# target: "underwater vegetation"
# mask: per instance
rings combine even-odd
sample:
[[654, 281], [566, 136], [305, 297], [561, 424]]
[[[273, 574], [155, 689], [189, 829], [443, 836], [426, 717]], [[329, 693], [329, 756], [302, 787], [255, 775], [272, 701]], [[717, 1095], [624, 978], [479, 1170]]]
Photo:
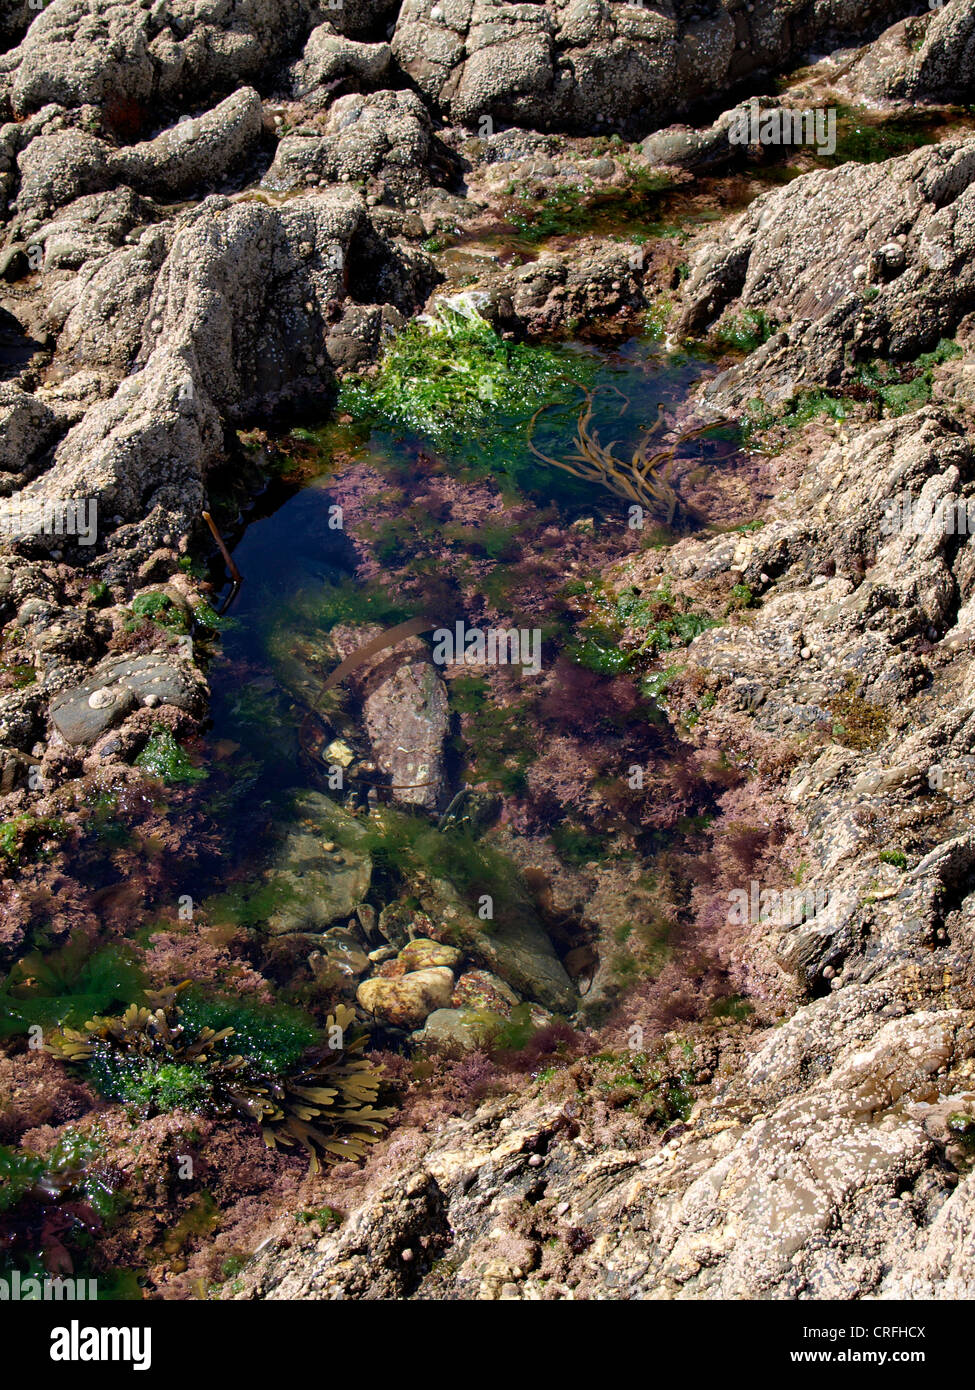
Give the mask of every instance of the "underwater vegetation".
[[24, 1260], [55, 1275], [71, 1274], [75, 1266], [70, 1247], [83, 1245], [115, 1209], [117, 1176], [105, 1161], [97, 1136], [82, 1136], [72, 1129], [61, 1135], [53, 1151], [45, 1157], [0, 1145], [0, 1269], [11, 1270]]
[[383, 356], [376, 375], [347, 379], [343, 384], [337, 405], [358, 419], [385, 428], [419, 434], [435, 444], [444, 444], [460, 434], [475, 434], [500, 416], [529, 411], [545, 400], [566, 395], [565, 363], [549, 348], [505, 341], [470, 304], [461, 299], [440, 306], [436, 317], [419, 318], [396, 335]]
[[135, 761], [136, 765], [144, 770], [148, 775], [160, 778], [164, 783], [198, 782], [206, 779], [209, 775], [207, 771], [194, 765], [180, 746], [171, 732], [161, 729], [155, 731]]
[[[668, 526], [672, 524], [679, 508], [687, 509], [670, 481], [677, 454], [682, 445], [716, 428], [716, 422], [678, 430], [672, 442], [652, 447], [653, 438], [664, 422], [662, 405], [654, 424], [644, 431], [641, 441], [626, 459], [617, 458], [613, 445], [604, 446], [592, 425], [594, 402], [593, 392], [584, 390], [585, 399], [577, 421], [577, 434], [573, 451], [560, 458], [544, 453], [536, 446], [532, 437], [537, 420], [551, 403], [542, 404], [532, 417], [529, 428], [529, 448], [537, 458], [582, 480], [599, 484], [619, 496], [643, 507]], [[621, 415], [628, 405], [625, 400]]]
[[[638, 670], [658, 654], [687, 645], [702, 632], [716, 625], [718, 620], [694, 610], [686, 598], [674, 595], [668, 581], [649, 594], [641, 594], [630, 586], [616, 595], [606, 594], [600, 584], [579, 581], [567, 590], [583, 599], [589, 610], [569, 653], [574, 661], [602, 675], [617, 675]], [[635, 645], [622, 646], [623, 629], [635, 630], [640, 639]], [[663, 687], [645, 683], [645, 694], [658, 695]]]
[[76, 1026], [115, 1003], [132, 998], [144, 987], [144, 975], [136, 963], [132, 949], [124, 943], [95, 949], [83, 934], [77, 933], [66, 946], [51, 952], [31, 951], [15, 964], [0, 987], [0, 1037], [25, 1032], [34, 1025], [46, 1030], [62, 1024]]
[[106, 1098], [133, 1105], [146, 1115], [182, 1108], [257, 1122], [268, 1147], [302, 1148], [308, 1156], [311, 1171], [318, 1172], [320, 1155], [329, 1163], [360, 1159], [382, 1134], [392, 1110], [374, 1106], [382, 1079], [381, 1069], [359, 1056], [367, 1038], [346, 1035], [354, 1013], [342, 1004], [326, 1019], [324, 1044], [305, 1045], [292, 1017], [286, 1024], [284, 1038], [265, 1013], [263, 1030], [255, 1007], [245, 1019], [246, 1006], [222, 1006], [225, 1015], [243, 1024], [241, 1041], [254, 1047], [253, 1055], [236, 1052], [235, 1027], [229, 1024], [215, 1029], [203, 1021], [208, 1008], [197, 1001], [186, 1012], [176, 1000], [190, 985], [186, 983], [146, 994], [146, 1005], [131, 1004], [121, 1016], [93, 1016], [80, 1029], [62, 1027], [47, 1041], [46, 1051], [80, 1068]]

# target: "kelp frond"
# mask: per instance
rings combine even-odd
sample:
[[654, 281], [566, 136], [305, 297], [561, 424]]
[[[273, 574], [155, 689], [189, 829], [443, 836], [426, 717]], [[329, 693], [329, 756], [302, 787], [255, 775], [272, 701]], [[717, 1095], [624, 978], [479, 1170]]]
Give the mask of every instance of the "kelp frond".
[[[535, 428], [540, 417], [556, 403], [547, 403], [535, 411], [529, 423], [528, 444], [533, 455], [545, 463], [584, 481], [595, 483], [642, 507], [667, 525], [672, 525], [679, 509], [690, 512], [671, 482], [678, 452], [683, 445], [715, 428], [717, 421], [676, 431], [673, 440], [654, 446], [653, 441], [665, 420], [662, 404], [658, 409], [657, 419], [644, 433], [640, 442], [627, 460], [616, 457], [615, 445], [604, 446], [592, 424], [594, 409], [594, 391], [581, 387], [585, 398], [578, 418], [575, 448], [561, 459], [544, 452], [534, 443]], [[621, 415], [629, 404], [625, 399]]]
[[381, 1136], [393, 1110], [375, 1107], [382, 1078], [381, 1069], [360, 1056], [366, 1038], [346, 1036], [355, 1014], [343, 1004], [325, 1022], [326, 1045], [311, 1048], [283, 1075], [269, 1075], [254, 1059], [234, 1052], [227, 1044], [235, 1029], [187, 1028], [177, 998], [190, 982], [176, 987], [146, 995], [146, 1006], [130, 1005], [121, 1016], [92, 1018], [79, 1029], [62, 1028], [51, 1036], [45, 1050], [69, 1063], [84, 1066], [102, 1092], [117, 1100], [141, 1101], [149, 1112], [164, 1108], [163, 1100], [199, 1108], [215, 1115], [235, 1115], [258, 1124], [268, 1147], [302, 1148], [308, 1156], [312, 1171], [319, 1171], [319, 1154], [329, 1163], [360, 1159]]

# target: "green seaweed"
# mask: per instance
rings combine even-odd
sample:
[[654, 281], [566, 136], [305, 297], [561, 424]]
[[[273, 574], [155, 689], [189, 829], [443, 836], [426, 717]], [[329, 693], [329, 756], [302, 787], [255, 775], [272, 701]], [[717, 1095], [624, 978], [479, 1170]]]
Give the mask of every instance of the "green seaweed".
[[567, 394], [565, 364], [552, 349], [505, 341], [472, 307], [442, 304], [436, 317], [413, 322], [396, 335], [385, 351], [375, 376], [346, 377], [339, 394], [339, 409], [376, 426], [418, 435], [442, 445], [462, 435], [475, 436], [506, 415], [527, 413], [544, 402]]
[[180, 746], [171, 732], [159, 728], [150, 738], [142, 751], [135, 760], [135, 764], [149, 775], [160, 779], [167, 784], [190, 783], [202, 781], [209, 776], [207, 771], [194, 765]]
[[93, 1014], [103, 1012], [113, 1005], [126, 1004], [140, 995], [146, 981], [130, 946], [121, 943], [94, 949], [83, 933], [76, 933], [66, 946], [52, 952], [32, 951], [15, 964], [0, 987], [0, 1036], [19, 1034], [36, 1025], [45, 1030], [64, 1024], [76, 1027]]

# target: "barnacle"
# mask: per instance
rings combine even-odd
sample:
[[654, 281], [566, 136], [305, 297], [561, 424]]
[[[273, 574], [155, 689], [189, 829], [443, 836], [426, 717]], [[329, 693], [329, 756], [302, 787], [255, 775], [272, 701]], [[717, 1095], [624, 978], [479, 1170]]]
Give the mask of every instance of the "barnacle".
[[[102, 1091], [121, 1101], [139, 1099], [159, 1110], [160, 1093], [172, 1094], [174, 1071], [195, 1080], [194, 1068], [201, 1068], [199, 1087], [182, 1084], [184, 1093], [214, 1115], [234, 1115], [259, 1123], [267, 1147], [301, 1147], [307, 1153], [312, 1171], [319, 1171], [319, 1153], [328, 1163], [360, 1159], [381, 1136], [392, 1110], [375, 1106], [382, 1077], [381, 1069], [359, 1055], [367, 1039], [346, 1036], [355, 1014], [342, 1004], [325, 1021], [327, 1044], [309, 1049], [285, 1074], [271, 1075], [253, 1058], [236, 1053], [225, 1045], [234, 1033], [234, 1028], [187, 1027], [177, 998], [190, 982], [146, 995], [147, 1005], [130, 1005], [121, 1016], [91, 1018], [81, 1029], [61, 1028], [49, 1040], [45, 1049], [68, 1063], [85, 1066]], [[150, 1083], [164, 1074], [168, 1090]]]

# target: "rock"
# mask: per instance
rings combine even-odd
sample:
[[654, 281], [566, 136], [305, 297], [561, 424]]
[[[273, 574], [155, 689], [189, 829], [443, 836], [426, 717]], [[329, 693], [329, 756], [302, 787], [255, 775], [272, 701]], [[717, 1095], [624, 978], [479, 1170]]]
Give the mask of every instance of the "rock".
[[345, 928], [331, 928], [323, 935], [321, 948], [312, 952], [309, 957], [309, 964], [316, 979], [324, 989], [337, 989], [343, 993], [353, 994], [358, 980], [371, 969], [371, 963], [357, 934]]
[[668, 10], [608, 5], [585, 7], [572, 0], [549, 0], [544, 4], [512, 7], [501, 0], [474, 0], [473, 4], [428, 6], [424, 0], [404, 0], [391, 44], [395, 59], [423, 94], [453, 122], [476, 127], [482, 118], [540, 129], [589, 133], [597, 125], [636, 132], [718, 94], [758, 69], [785, 66], [828, 32], [853, 32], [890, 13], [890, 6], [877, 0], [855, 9], [841, 3], [828, 3], [798, 12], [780, 0], [758, 0], [751, 11], [732, 14], [723, 6], [702, 13], [682, 4]]
[[729, 161], [735, 151], [728, 138], [728, 123], [720, 122], [705, 130], [696, 130], [685, 127], [674, 127], [652, 134], [645, 139], [641, 147], [643, 154], [654, 163], [682, 168], [695, 168]]
[[64, 430], [60, 418], [44, 401], [22, 390], [12, 383], [0, 383], [0, 494], [7, 495], [18, 490], [41, 470], [44, 456]]
[[432, 1011], [448, 1007], [453, 987], [453, 973], [446, 967], [431, 967], [414, 971], [394, 979], [375, 977], [364, 981], [357, 990], [356, 999], [362, 1007], [385, 1022], [397, 1027], [411, 1029], [419, 1027]]
[[467, 1052], [482, 1049], [491, 1030], [490, 1020], [486, 1019], [484, 1014], [473, 1008], [439, 1008], [429, 1014], [422, 1029], [412, 1033], [412, 1040], [418, 1044], [432, 1046], [449, 1052], [457, 1050]]
[[172, 0], [165, 9], [129, 5], [123, 0], [50, 0], [28, 29], [19, 47], [4, 56], [0, 74], [0, 96], [7, 99], [18, 118], [56, 101], [70, 107], [90, 103], [148, 122], [156, 103], [172, 103], [178, 96], [186, 103], [210, 99], [214, 92], [231, 91], [265, 71], [309, 30], [316, 6], [306, 0], [250, 0], [231, 9], [212, 8], [201, 16], [192, 0]]
[[[51, 704], [51, 717], [53, 725], [66, 741], [76, 746], [91, 743], [138, 705], [170, 705], [189, 712], [202, 710], [205, 695], [201, 678], [194, 668], [158, 653], [135, 657], [115, 657], [98, 664], [88, 681], [55, 697]], [[43, 649], [50, 650], [50, 643], [45, 643]]]
[[18, 201], [21, 223], [31, 235], [44, 219], [81, 196], [101, 193], [120, 183], [139, 192], [168, 197], [226, 180], [254, 150], [263, 132], [263, 113], [260, 97], [253, 88], [245, 88], [210, 111], [167, 129], [149, 141], [120, 149], [81, 131], [61, 131], [32, 139], [18, 158], [20, 181]]
[[[394, 801], [434, 810], [442, 801], [445, 772], [444, 747], [449, 725], [449, 710], [445, 686], [426, 645], [413, 638], [366, 659], [350, 676], [362, 701], [363, 717], [376, 765], [390, 778]], [[339, 626], [332, 630], [331, 637], [339, 656], [344, 659], [378, 635], [381, 629], [373, 625], [351, 628]]]
[[[135, 532], [117, 531], [110, 543], [120, 550], [142, 534], [157, 548], [163, 535], [183, 534], [195, 523], [204, 504], [203, 473], [223, 453], [223, 419], [240, 418], [287, 398], [319, 390], [322, 375], [330, 376], [330, 345], [335, 338], [345, 365], [374, 352], [385, 309], [380, 304], [364, 305], [374, 283], [377, 294], [396, 293], [398, 254], [389, 246], [380, 288], [358, 255], [372, 256], [365, 204], [353, 190], [334, 190], [308, 199], [295, 198], [279, 209], [258, 201], [207, 200], [177, 221], [174, 235], [149, 229], [137, 247], [118, 251], [78, 277], [76, 306], [64, 324], [74, 364], [102, 355], [109, 341], [121, 358], [135, 350], [139, 361], [110, 399], [94, 406], [60, 443], [43, 487], [55, 495], [96, 497], [105, 510], [135, 524]], [[359, 275], [359, 301], [336, 320], [331, 306], [345, 301], [346, 275]], [[312, 256], [300, 254], [304, 244], [312, 245]]]
[[430, 152], [431, 124], [427, 110], [413, 92], [405, 91], [384, 91], [365, 96], [352, 94], [340, 98], [328, 109], [324, 135], [286, 135], [279, 143], [273, 164], [262, 181], [262, 187], [278, 193], [292, 191], [321, 180], [346, 182], [377, 178], [402, 194], [429, 183], [428, 160]]
[[975, 10], [967, 1], [963, 3], [939, 6], [926, 15], [915, 16], [892, 25], [878, 40], [861, 51], [839, 80], [844, 92], [853, 94], [858, 101], [872, 104], [882, 102], [919, 102], [945, 103], [967, 100], [971, 90], [970, 78], [972, 51], [975, 41]]
[[[786, 325], [736, 367], [720, 375], [706, 394], [713, 407], [733, 413], [758, 394], [770, 404], [791, 399], [801, 384], [834, 385], [853, 377], [856, 359], [884, 357], [908, 361], [952, 333], [972, 297], [975, 229], [975, 138], [944, 141], [881, 164], [850, 164], [799, 178], [758, 198], [726, 229], [719, 243], [706, 244], [692, 256], [689, 276], [683, 286], [678, 334], [695, 333], [744, 311], [764, 313], [772, 324]], [[900, 249], [896, 265], [889, 270], [886, 250], [894, 242]], [[882, 266], [858, 276], [858, 268]]]
[[[369, 854], [359, 846], [366, 831], [345, 809], [318, 792], [299, 792], [292, 805], [292, 820], [281, 829], [281, 844], [269, 874], [269, 882], [279, 891], [281, 902], [268, 917], [267, 930], [275, 936], [295, 932], [322, 932], [332, 923], [351, 916], [369, 891], [373, 866]], [[341, 852], [324, 852], [322, 842], [333, 838], [342, 844]], [[323, 947], [323, 957], [331, 952]], [[345, 949], [339, 937], [339, 949]]]
[[457, 979], [452, 1002], [455, 1008], [491, 1012], [503, 1018], [508, 1017], [512, 1009], [521, 1002], [517, 994], [497, 976], [486, 970], [468, 970]]
[[453, 970], [461, 960], [461, 951], [448, 945], [421, 937], [417, 937], [410, 941], [397, 955], [397, 965], [402, 967], [404, 973], [434, 967], [447, 967]]
[[349, 92], [378, 86], [386, 76], [392, 59], [389, 43], [360, 43], [338, 34], [331, 23], [323, 23], [311, 32], [300, 60], [291, 67], [292, 89], [295, 98], [312, 107], [327, 106], [338, 96]]
[[200, 116], [181, 121], [150, 140], [120, 150], [113, 160], [114, 179], [140, 192], [170, 197], [179, 193], [224, 182], [255, 150], [263, 133], [263, 110], [260, 96], [254, 88], [245, 87]]

